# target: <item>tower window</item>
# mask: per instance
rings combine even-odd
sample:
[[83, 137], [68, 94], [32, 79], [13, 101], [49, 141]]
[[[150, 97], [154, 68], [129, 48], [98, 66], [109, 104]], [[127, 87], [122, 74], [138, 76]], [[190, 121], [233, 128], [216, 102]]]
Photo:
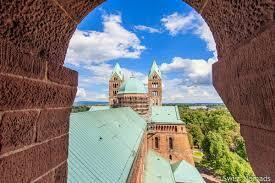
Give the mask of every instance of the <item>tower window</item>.
[[172, 160], [172, 155], [169, 155], [169, 159]]
[[173, 149], [173, 141], [172, 137], [169, 137], [169, 149]]
[[114, 77], [115, 82], [117, 79], [117, 77]]
[[158, 92], [157, 91], [153, 91], [152, 94], [153, 96], [157, 96], [158, 94]]
[[155, 148], [158, 149], [159, 147], [159, 137], [155, 137]]
[[157, 88], [158, 87], [158, 83], [157, 82], [153, 82], [155, 83], [152, 83], [152, 88]]

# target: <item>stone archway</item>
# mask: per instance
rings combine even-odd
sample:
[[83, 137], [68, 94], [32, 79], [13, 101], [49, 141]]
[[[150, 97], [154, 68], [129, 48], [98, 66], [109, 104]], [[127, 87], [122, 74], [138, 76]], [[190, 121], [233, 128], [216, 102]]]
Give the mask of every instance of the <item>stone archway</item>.
[[[78, 23], [103, 0], [69, 0], [65, 1], [59, 0], [0, 0], [0, 7], [0, 182], [27, 182], [35, 180], [50, 182], [66, 182], [69, 111], [75, 96], [77, 84], [77, 73], [63, 66], [65, 56], [69, 41]], [[223, 0], [184, 0], [200, 13], [208, 24], [216, 41], [219, 61], [213, 65], [213, 75], [214, 85], [226, 105], [234, 117], [241, 125], [241, 133], [245, 137], [249, 159], [257, 176], [271, 176], [275, 180], [275, 96], [274, 59], [275, 49], [274, 0]]]

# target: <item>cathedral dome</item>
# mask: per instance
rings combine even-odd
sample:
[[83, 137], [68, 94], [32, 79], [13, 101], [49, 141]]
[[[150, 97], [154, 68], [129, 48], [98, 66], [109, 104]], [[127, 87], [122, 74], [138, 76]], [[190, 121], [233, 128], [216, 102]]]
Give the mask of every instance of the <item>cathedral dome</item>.
[[133, 77], [131, 77], [122, 84], [118, 91], [118, 94], [131, 94], [129, 93], [133, 94], [137, 93], [139, 94], [143, 94], [147, 93], [147, 92], [143, 83], [135, 78], [135, 77], [131, 76]]

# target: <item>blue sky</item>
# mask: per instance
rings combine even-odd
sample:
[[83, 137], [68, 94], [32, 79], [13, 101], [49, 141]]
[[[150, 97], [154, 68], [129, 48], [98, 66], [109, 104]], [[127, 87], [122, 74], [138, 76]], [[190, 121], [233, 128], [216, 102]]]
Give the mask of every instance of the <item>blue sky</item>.
[[146, 84], [147, 82], [147, 75], [153, 60], [155, 59], [160, 67], [163, 75], [163, 98], [165, 102], [222, 102], [212, 85], [211, 65], [216, 61], [216, 52], [215, 43], [211, 33], [207, 25], [204, 21], [191, 7], [179, 0], [172, 1], [166, 0], [152, 0], [148, 1], [144, 0], [136, 1], [114, 0], [109, 0], [98, 7], [89, 14], [79, 25], [70, 42], [64, 65], [79, 72], [79, 83], [76, 101], [82, 100], [103, 101], [108, 101], [108, 81], [113, 67], [116, 62], [120, 64], [126, 77], [129, 77], [132, 73]]

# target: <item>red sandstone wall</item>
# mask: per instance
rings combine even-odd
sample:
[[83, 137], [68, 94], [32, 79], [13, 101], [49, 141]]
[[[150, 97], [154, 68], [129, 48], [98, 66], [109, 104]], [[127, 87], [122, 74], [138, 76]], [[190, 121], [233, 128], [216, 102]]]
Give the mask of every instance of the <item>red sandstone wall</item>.
[[144, 170], [144, 166], [145, 160], [147, 153], [147, 136], [146, 131], [143, 136], [143, 139], [140, 145], [141, 145], [139, 149], [138, 155], [137, 155], [135, 163], [133, 165], [133, 171], [130, 178], [130, 183], [142, 183]]
[[100, 2], [83, 1], [36, 0], [20, 0], [16, 1], [2, 0], [0, 2], [0, 183], [35, 182], [66, 182], [67, 176], [68, 134], [70, 108], [74, 100], [77, 88], [77, 80], [78, 76], [76, 72], [62, 66], [64, 62], [65, 55], [70, 38], [74, 31], [77, 24], [85, 14]]
[[[149, 130], [147, 137], [147, 143], [148, 149], [152, 149], [168, 160], [169, 160], [169, 155], [173, 156], [172, 157], [172, 163], [176, 162], [180, 160], [185, 160], [190, 163], [194, 165], [194, 159], [193, 161], [192, 151], [189, 143], [186, 129], [184, 125], [160, 125], [156, 124], [155, 127], [160, 127], [159, 129], [154, 128], [156, 129]], [[173, 150], [169, 149], [169, 140], [168, 142], [169, 137], [172, 137], [173, 141]], [[155, 137], [159, 137], [159, 148], [155, 148]], [[169, 128], [173, 126], [173, 127], [177, 126], [177, 132]], [[164, 128], [160, 128], [162, 127], [166, 127]]]
[[275, 71], [275, 27], [274, 0], [253, 0], [231, 1], [227, 0], [223, 1], [217, 0], [185, 0], [199, 12], [203, 15], [210, 28], [216, 41], [219, 61], [213, 65], [213, 82], [216, 89], [224, 102], [237, 122], [241, 123], [241, 132], [246, 142], [246, 147], [252, 167], [257, 176], [268, 176], [272, 177], [272, 182], [275, 181], [275, 86], [275, 79], [274, 75]]

